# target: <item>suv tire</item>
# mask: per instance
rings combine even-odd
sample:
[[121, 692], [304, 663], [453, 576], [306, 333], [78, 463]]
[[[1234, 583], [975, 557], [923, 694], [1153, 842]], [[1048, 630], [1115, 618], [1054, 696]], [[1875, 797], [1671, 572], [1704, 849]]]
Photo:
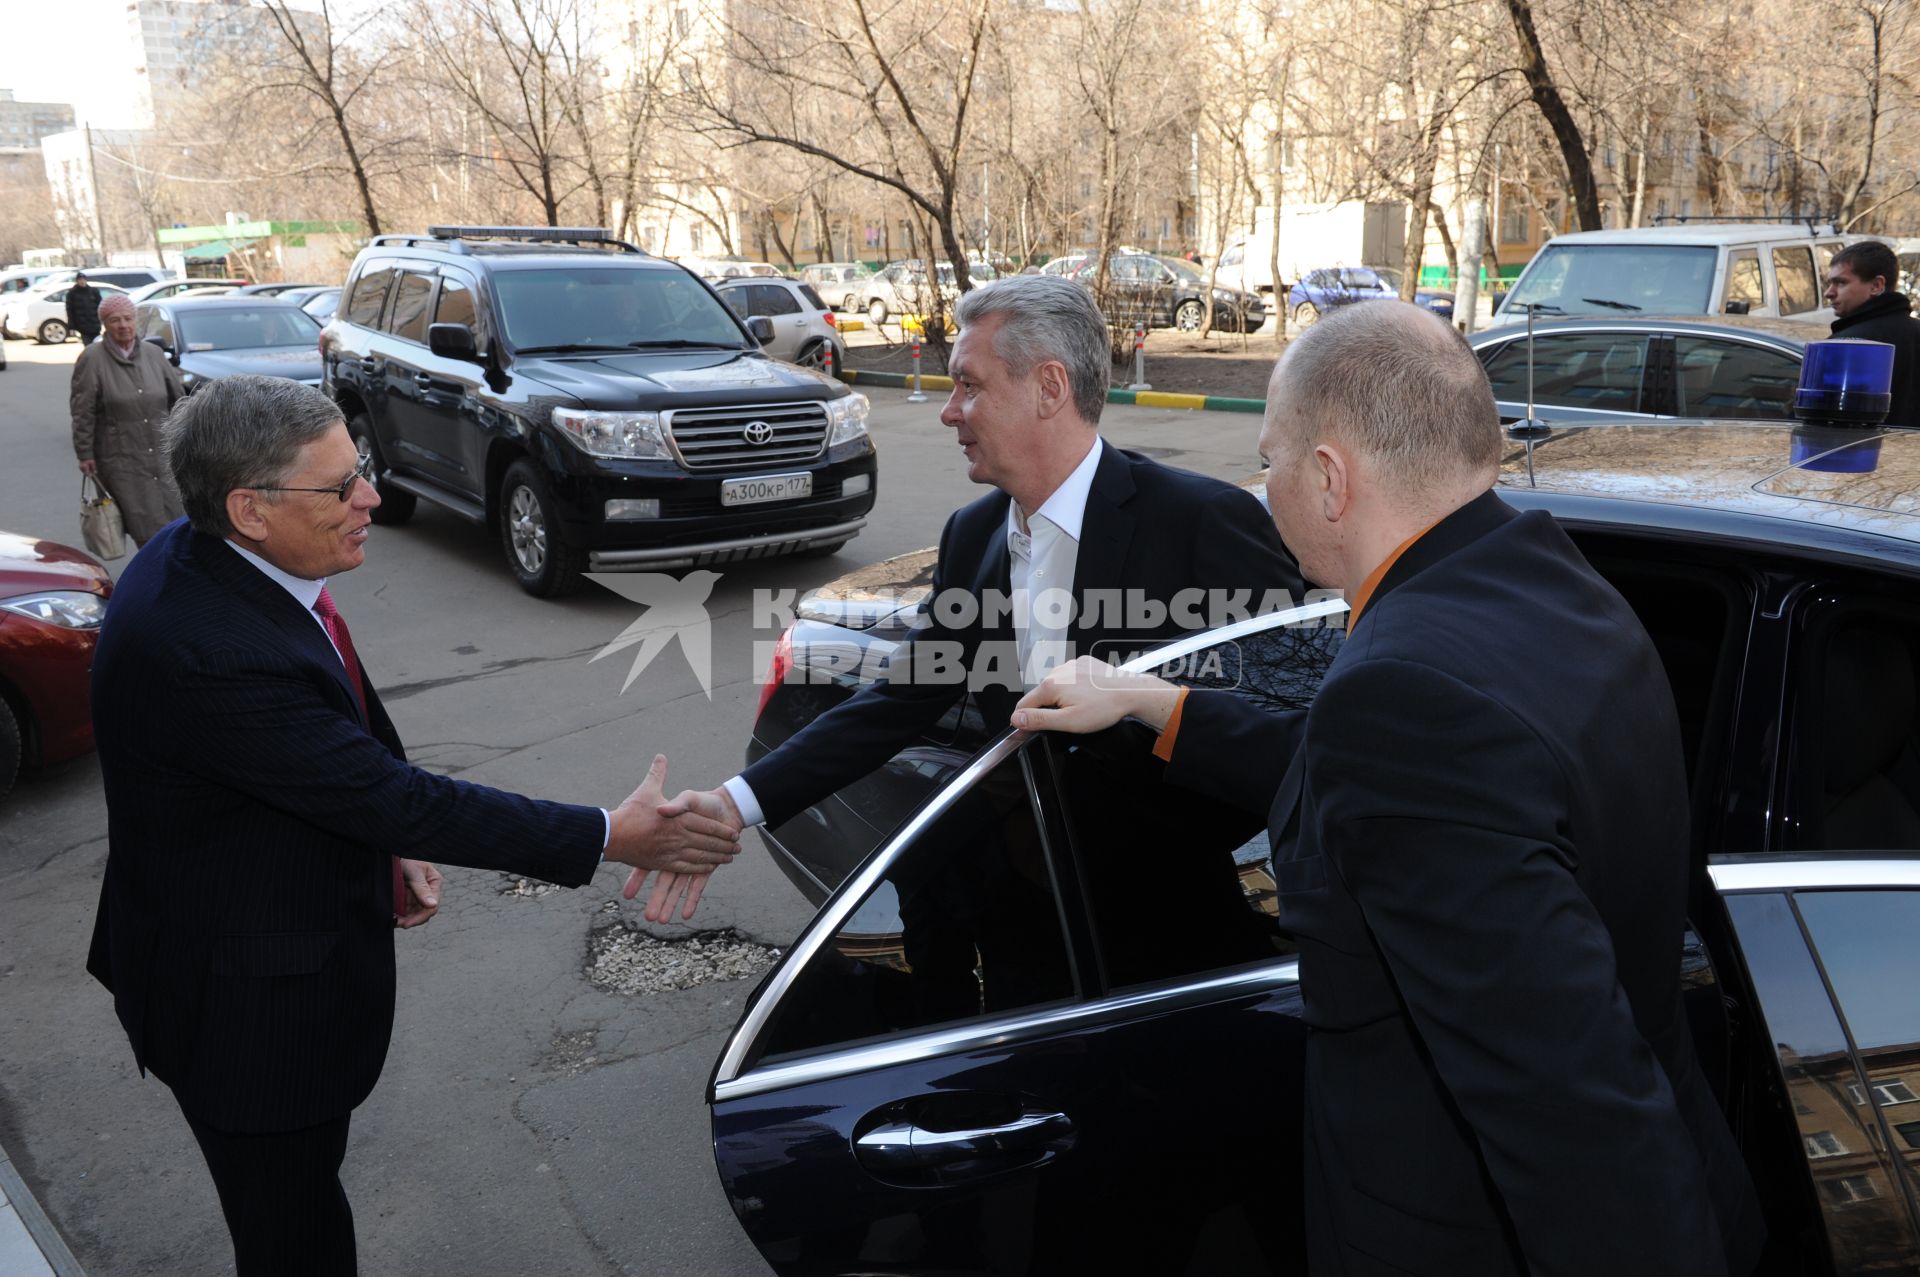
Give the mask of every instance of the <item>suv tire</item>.
[[587, 554], [567, 542], [559, 526], [555, 504], [543, 476], [532, 462], [522, 457], [508, 468], [502, 480], [499, 503], [502, 542], [508, 565], [522, 588], [536, 597], [553, 598], [577, 592], [583, 586]]
[[[382, 502], [370, 512], [370, 521], [379, 526], [395, 526], [406, 523], [415, 513], [418, 499], [413, 493], [401, 490], [376, 478], [374, 487]], [[354, 417], [349, 428], [357, 450], [372, 457], [376, 476], [384, 472], [384, 460], [375, 441], [369, 418], [363, 413]]]
[[39, 344], [50, 345], [66, 343], [71, 332], [64, 321], [56, 319], [48, 319], [39, 326], [35, 339]]

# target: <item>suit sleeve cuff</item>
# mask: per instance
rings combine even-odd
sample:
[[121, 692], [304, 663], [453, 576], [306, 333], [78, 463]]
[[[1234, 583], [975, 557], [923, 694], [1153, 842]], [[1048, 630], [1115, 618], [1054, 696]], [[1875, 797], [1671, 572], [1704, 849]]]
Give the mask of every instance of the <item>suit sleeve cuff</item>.
[[765, 824], [764, 813], [754, 793], [742, 776], [737, 775], [724, 782], [723, 787], [733, 802], [741, 817], [744, 827], [753, 827]]
[[1154, 756], [1164, 762], [1171, 762], [1173, 752], [1180, 727], [1185, 703], [1191, 689], [1183, 686], [1179, 691], [1174, 707], [1165, 726], [1157, 738], [1152, 752]]

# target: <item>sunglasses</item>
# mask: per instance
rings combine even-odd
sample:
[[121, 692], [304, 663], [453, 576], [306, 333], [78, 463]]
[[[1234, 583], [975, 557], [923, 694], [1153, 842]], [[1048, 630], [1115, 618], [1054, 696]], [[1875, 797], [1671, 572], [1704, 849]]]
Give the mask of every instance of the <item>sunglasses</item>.
[[330, 487], [293, 487], [273, 485], [254, 485], [254, 491], [308, 492], [333, 494], [340, 502], [347, 502], [357, 481], [364, 480], [371, 483], [373, 479], [373, 460], [370, 454], [360, 454], [355, 468], [339, 485]]

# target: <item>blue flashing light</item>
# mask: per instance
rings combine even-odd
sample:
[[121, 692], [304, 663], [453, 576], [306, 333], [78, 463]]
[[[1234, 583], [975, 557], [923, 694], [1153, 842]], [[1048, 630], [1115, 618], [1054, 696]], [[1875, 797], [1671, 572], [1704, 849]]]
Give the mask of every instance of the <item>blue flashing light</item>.
[[1812, 342], [1806, 345], [1800, 382], [1794, 401], [1795, 415], [1806, 423], [1834, 425], [1872, 425], [1884, 420], [1891, 406], [1891, 387], [1895, 350], [1889, 343], [1841, 339]]

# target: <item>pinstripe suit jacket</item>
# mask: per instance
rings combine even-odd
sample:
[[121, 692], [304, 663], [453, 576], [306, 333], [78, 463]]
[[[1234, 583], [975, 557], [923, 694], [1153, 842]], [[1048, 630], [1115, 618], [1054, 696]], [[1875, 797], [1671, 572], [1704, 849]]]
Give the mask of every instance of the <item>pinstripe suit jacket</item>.
[[170, 1084], [187, 1114], [219, 1129], [241, 1132], [289, 1131], [340, 1116], [362, 1102], [377, 1080], [389, 1041], [395, 996], [390, 853], [583, 885], [600, 861], [605, 825], [598, 809], [537, 801], [411, 768], [370, 680], [364, 718], [339, 658], [313, 616], [222, 541], [176, 521], [143, 548], [126, 570], [108, 610], [93, 669], [92, 706], [108, 809], [110, 850], [88, 967], [110, 989], [139, 1064]]

